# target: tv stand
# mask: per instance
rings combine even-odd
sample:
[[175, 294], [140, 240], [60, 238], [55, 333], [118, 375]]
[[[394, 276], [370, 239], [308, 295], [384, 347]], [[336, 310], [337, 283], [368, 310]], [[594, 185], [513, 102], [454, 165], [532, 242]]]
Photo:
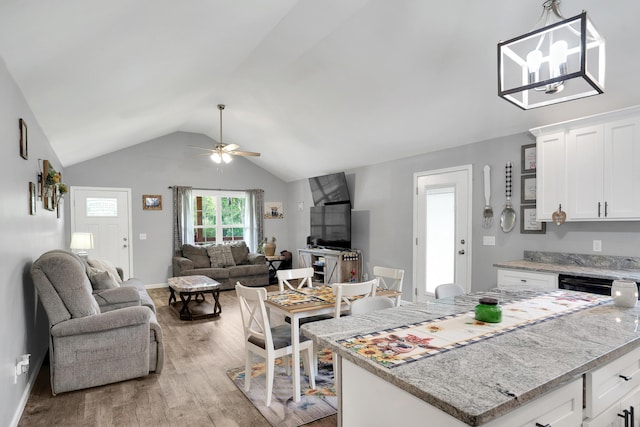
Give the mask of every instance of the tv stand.
[[325, 284], [352, 282], [360, 282], [362, 275], [362, 256], [361, 251], [353, 249], [348, 250], [336, 249], [338, 250], [315, 248], [309, 248], [307, 249], [298, 249], [299, 265], [300, 268], [312, 267], [314, 271], [313, 281], [316, 283]]

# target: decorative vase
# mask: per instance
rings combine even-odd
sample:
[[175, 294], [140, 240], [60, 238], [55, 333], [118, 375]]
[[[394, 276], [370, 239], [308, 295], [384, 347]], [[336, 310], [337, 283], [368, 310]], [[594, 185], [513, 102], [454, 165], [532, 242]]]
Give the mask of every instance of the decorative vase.
[[264, 250], [265, 256], [275, 256], [276, 244], [272, 242], [268, 242], [264, 244]]

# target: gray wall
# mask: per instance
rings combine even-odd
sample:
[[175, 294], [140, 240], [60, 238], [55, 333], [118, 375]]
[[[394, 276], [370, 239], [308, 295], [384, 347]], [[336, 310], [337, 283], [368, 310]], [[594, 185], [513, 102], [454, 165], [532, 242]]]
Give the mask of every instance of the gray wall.
[[[8, 426], [17, 421], [28, 396], [29, 384], [33, 382], [48, 348], [48, 321], [45, 313], [38, 301], [29, 271], [32, 262], [49, 249], [62, 248], [64, 219], [57, 219], [56, 213], [44, 210], [42, 201], [38, 201], [36, 215], [29, 215], [29, 196], [28, 185], [30, 181], [37, 184], [38, 159], [48, 159], [60, 171], [60, 164], [16, 83], [10, 75], [2, 58], [0, 58], [0, 137], [0, 169], [4, 172], [0, 210], [0, 234], [2, 238], [0, 261], [0, 327], [2, 331], [2, 344], [0, 348], [0, 425]], [[30, 374], [18, 377], [18, 383], [14, 384], [15, 365], [18, 358], [24, 353], [32, 353]], [[28, 161], [21, 158], [19, 153], [19, 118], [24, 118], [28, 126]]]
[[[528, 132], [437, 152], [346, 171], [354, 209], [352, 215], [352, 246], [363, 251], [364, 269], [370, 276], [375, 265], [403, 268], [406, 272], [403, 299], [411, 300], [413, 289], [413, 173], [469, 164], [473, 165], [473, 237], [472, 291], [488, 289], [496, 285], [496, 270], [493, 263], [522, 258], [524, 250], [534, 250], [581, 253], [592, 253], [592, 243], [594, 239], [602, 240], [602, 254], [615, 255], [640, 256], [640, 222], [603, 222], [567, 223], [559, 227], [554, 224], [547, 224], [547, 234], [520, 234], [519, 212], [520, 190], [520, 147], [536, 141]], [[304, 247], [309, 230], [309, 207], [312, 203], [307, 179], [289, 183], [290, 202], [287, 207], [289, 214], [291, 240], [298, 247]], [[498, 217], [505, 203], [504, 184], [504, 165], [509, 159], [514, 165], [514, 206], [518, 214], [518, 224], [509, 234], [500, 231]], [[484, 205], [482, 168], [486, 163], [492, 167], [492, 204], [496, 218], [491, 229], [486, 230], [481, 227], [482, 211]], [[483, 246], [481, 238], [486, 235], [496, 236], [496, 246]], [[296, 211], [298, 202], [305, 202], [304, 212]]]
[[[230, 164], [217, 166], [201, 151], [190, 147], [213, 147], [213, 141], [204, 135], [178, 132], [65, 168], [65, 181], [73, 186], [132, 188], [132, 217], [133, 275], [148, 284], [164, 284], [171, 275], [171, 259], [173, 252], [172, 192], [168, 187], [174, 185], [184, 185], [198, 188], [240, 190], [263, 188], [265, 201], [286, 202], [286, 185], [282, 180], [256, 166], [247, 159], [236, 156]], [[273, 219], [265, 220], [265, 236], [276, 236], [278, 252], [288, 248], [289, 231], [285, 221], [288, 213], [285, 209], [285, 220]], [[142, 209], [142, 194], [161, 194], [164, 208], [160, 211]], [[148, 235], [146, 240], [139, 240], [140, 232]], [[66, 233], [67, 242], [70, 242], [70, 233]], [[67, 231], [72, 229], [68, 223]]]

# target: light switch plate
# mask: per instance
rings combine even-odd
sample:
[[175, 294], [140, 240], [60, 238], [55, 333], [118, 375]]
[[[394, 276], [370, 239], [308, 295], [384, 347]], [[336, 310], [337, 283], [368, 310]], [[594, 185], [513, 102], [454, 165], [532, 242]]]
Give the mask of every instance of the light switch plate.
[[139, 239], [142, 240], [146, 240], [147, 238], [147, 234], [145, 233], [140, 233], [139, 235]]
[[495, 236], [483, 236], [483, 245], [488, 246], [495, 246]]

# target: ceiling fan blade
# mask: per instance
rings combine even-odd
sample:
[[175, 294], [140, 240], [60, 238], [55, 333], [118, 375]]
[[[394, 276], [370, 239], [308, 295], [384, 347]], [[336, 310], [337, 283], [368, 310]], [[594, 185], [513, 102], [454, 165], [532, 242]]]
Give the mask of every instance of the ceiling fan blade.
[[201, 150], [205, 150], [210, 152], [217, 151], [215, 150], [210, 148], [206, 148], [194, 146], [190, 146], [188, 147]]
[[223, 146], [222, 149], [224, 151], [229, 152], [237, 149], [238, 147], [239, 149], [239, 145], [235, 144], [231, 143], [233, 144], [228, 144]]
[[260, 153], [255, 152], [238, 151], [234, 151], [229, 153], [229, 154], [243, 156], [260, 156]]

